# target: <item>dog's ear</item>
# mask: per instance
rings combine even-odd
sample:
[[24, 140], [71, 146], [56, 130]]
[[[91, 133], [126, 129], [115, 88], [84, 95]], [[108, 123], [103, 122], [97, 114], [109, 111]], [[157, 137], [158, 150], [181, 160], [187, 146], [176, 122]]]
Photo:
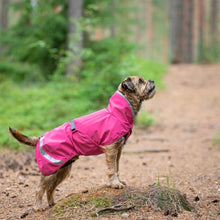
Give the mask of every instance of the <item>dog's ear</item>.
[[135, 86], [132, 81], [130, 77], [129, 77], [123, 81], [121, 87], [122, 85], [122, 88], [128, 92], [135, 92]]

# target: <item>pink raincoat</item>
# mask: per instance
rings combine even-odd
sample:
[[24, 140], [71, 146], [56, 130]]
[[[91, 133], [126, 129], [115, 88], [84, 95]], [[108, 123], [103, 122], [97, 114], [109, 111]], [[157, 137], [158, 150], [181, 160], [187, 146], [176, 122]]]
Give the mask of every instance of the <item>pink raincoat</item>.
[[99, 145], [106, 146], [115, 142], [124, 136], [127, 139], [131, 134], [134, 122], [134, 113], [131, 105], [124, 95], [118, 91], [110, 98], [109, 104], [107, 109], [103, 109], [88, 115], [77, 118], [60, 126], [41, 136], [37, 144], [36, 151], [36, 157], [40, 171], [45, 175], [49, 175], [55, 172], [71, 159], [75, 156], [80, 155], [85, 155], [85, 156], [102, 154], [103, 152]]

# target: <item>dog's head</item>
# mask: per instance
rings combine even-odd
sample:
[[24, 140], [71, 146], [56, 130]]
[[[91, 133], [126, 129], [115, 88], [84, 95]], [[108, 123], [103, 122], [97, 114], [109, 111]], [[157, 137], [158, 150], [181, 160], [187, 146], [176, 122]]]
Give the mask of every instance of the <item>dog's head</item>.
[[131, 96], [131, 95], [136, 97], [141, 101], [143, 101], [151, 98], [155, 95], [156, 91], [156, 87], [155, 86], [154, 81], [150, 80], [144, 80], [142, 76], [131, 76], [129, 77], [128, 77], [120, 84], [118, 89], [125, 95]]

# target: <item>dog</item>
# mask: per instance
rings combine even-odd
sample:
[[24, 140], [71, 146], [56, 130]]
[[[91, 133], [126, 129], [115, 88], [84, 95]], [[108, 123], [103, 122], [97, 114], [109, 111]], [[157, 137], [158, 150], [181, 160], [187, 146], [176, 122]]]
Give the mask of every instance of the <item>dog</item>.
[[126, 78], [118, 87], [118, 89], [114, 95], [110, 98], [108, 108], [93, 113], [88, 115], [77, 118], [54, 129], [40, 137], [29, 137], [24, 135], [17, 130], [9, 127], [9, 131], [12, 136], [22, 143], [36, 148], [36, 156], [39, 168], [41, 172], [41, 178], [39, 186], [36, 192], [36, 200], [35, 209], [41, 209], [43, 196], [46, 190], [47, 199], [49, 207], [54, 206], [54, 193], [56, 188], [65, 178], [69, 176], [72, 165], [72, 163], [78, 159], [81, 154], [87, 156], [105, 153], [107, 167], [108, 169], [108, 185], [113, 188], [120, 189], [126, 185], [125, 182], [121, 181], [119, 175], [119, 162], [123, 146], [130, 135], [132, 131], [135, 116], [138, 114], [143, 101], [150, 99], [156, 94], [156, 88], [153, 80], [144, 80], [144, 78], [140, 76], [132, 76]]

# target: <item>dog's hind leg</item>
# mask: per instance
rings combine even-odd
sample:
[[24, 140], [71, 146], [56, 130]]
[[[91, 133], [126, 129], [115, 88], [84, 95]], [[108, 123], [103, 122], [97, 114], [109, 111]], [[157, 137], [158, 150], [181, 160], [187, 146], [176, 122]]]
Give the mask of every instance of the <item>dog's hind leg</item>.
[[49, 176], [49, 178], [47, 180], [46, 187], [46, 191], [48, 204], [50, 207], [54, 205], [54, 193], [56, 188], [63, 180], [69, 176], [71, 170], [72, 164], [71, 164], [67, 166], [58, 170], [57, 172]]
[[72, 164], [58, 170], [57, 172], [48, 176], [46, 176], [42, 175], [41, 178], [39, 186], [36, 192], [36, 201], [35, 208], [36, 210], [40, 210], [42, 207], [42, 199], [45, 191], [46, 191], [48, 204], [49, 206], [53, 206], [55, 204], [54, 201], [54, 192], [56, 188], [69, 174], [71, 170]]
[[46, 189], [45, 180], [46, 176], [42, 175], [41, 174], [41, 178], [40, 183], [36, 192], [36, 198], [35, 209], [38, 210], [42, 208], [42, 200], [44, 193]]

